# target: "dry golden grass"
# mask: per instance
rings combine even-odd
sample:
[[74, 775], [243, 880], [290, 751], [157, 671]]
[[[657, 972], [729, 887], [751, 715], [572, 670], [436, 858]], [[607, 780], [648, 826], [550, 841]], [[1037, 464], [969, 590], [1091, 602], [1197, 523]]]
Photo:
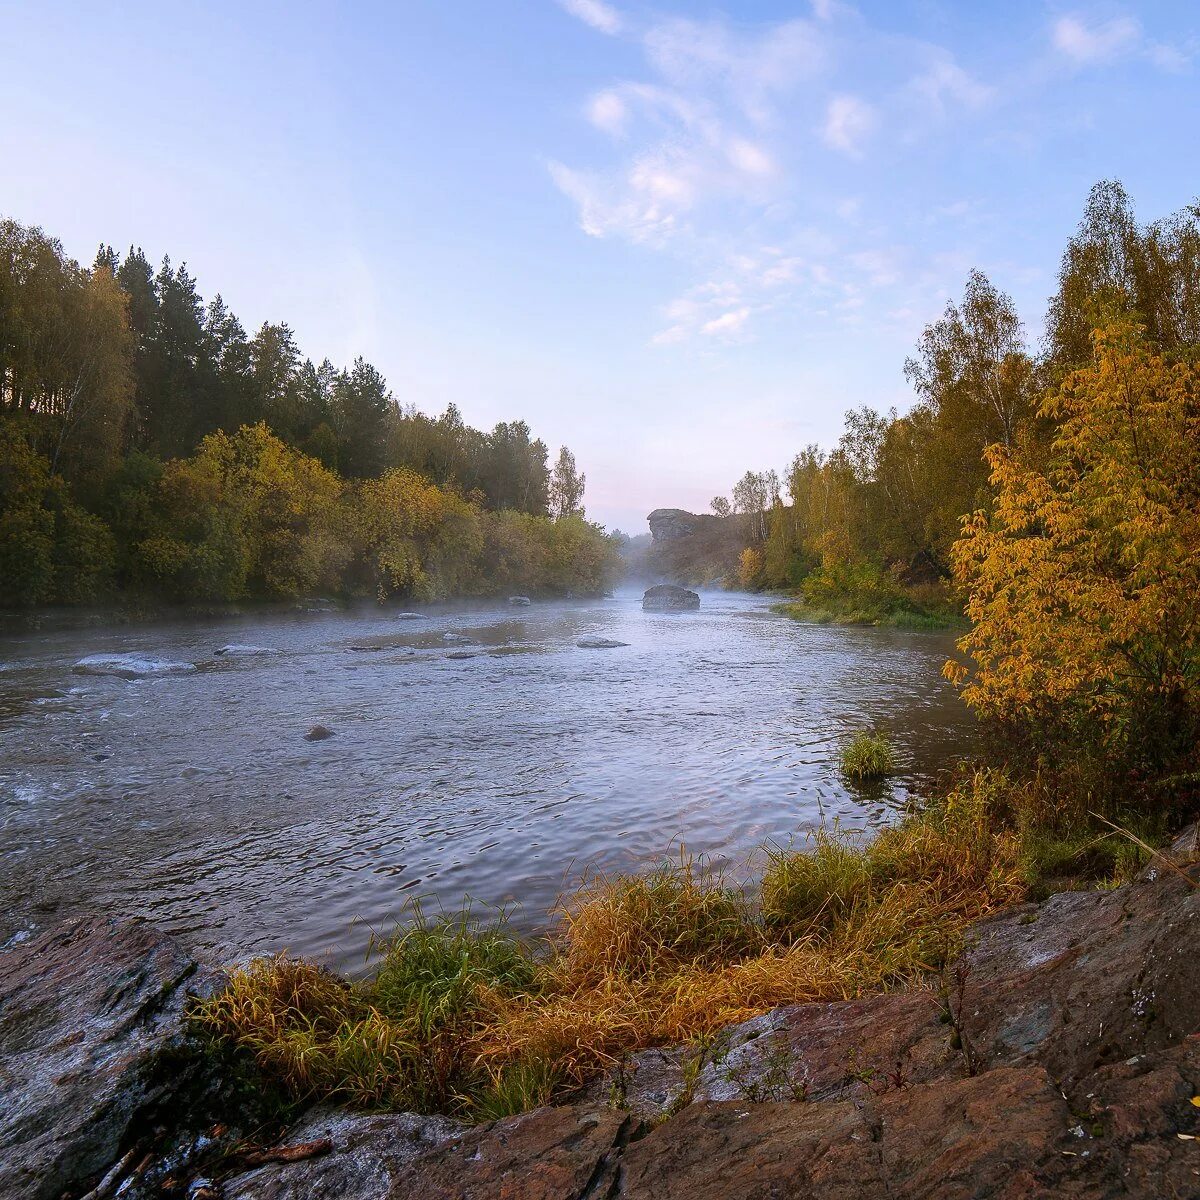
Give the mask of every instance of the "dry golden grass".
[[199, 1009], [198, 1019], [209, 1031], [250, 1051], [264, 1070], [295, 1092], [359, 1103], [494, 1116], [536, 1105], [579, 1085], [641, 1048], [687, 1041], [785, 1004], [846, 998], [917, 981], [953, 956], [969, 923], [1023, 896], [1022, 843], [1001, 776], [981, 773], [957, 786], [944, 801], [864, 841], [819, 831], [805, 852], [770, 849], [758, 897], [749, 897], [686, 855], [643, 876], [598, 876], [562, 903], [556, 933], [535, 949], [494, 928], [476, 930], [465, 917], [417, 925], [389, 943], [376, 981], [352, 986], [309, 964], [276, 957], [236, 973], [227, 992]]

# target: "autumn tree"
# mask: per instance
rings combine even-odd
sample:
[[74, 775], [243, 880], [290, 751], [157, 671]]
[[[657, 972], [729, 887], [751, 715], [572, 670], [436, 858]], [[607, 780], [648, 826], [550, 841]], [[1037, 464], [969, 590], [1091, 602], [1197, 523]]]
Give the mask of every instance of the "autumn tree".
[[1050, 367], [1058, 377], [1090, 362], [1092, 330], [1107, 320], [1123, 316], [1141, 323], [1148, 343], [1164, 351], [1194, 354], [1200, 343], [1200, 207], [1196, 204], [1143, 228], [1137, 221], [1131, 200], [1120, 182], [1103, 180], [1092, 187], [1078, 231], [1071, 239], [1061, 261], [1056, 294], [1051, 299], [1047, 321], [1046, 348]]
[[967, 610], [974, 627], [959, 643], [970, 664], [946, 664], [974, 709], [1044, 743], [1096, 748], [1115, 762], [1132, 759], [1156, 769], [1194, 757], [1200, 726], [1200, 366], [1156, 352], [1143, 328], [1124, 318], [1093, 334], [1093, 362], [1069, 375], [1045, 400], [1042, 409], [1057, 429], [1046, 465], [998, 444], [988, 451], [995, 500], [990, 514], [979, 510], [968, 518], [953, 552], [955, 575], [968, 594]]
[[578, 470], [574, 454], [565, 446], [560, 448], [559, 454], [551, 473], [549, 487], [549, 503], [550, 515], [557, 519], [582, 513], [582, 503], [586, 482], [586, 476]]

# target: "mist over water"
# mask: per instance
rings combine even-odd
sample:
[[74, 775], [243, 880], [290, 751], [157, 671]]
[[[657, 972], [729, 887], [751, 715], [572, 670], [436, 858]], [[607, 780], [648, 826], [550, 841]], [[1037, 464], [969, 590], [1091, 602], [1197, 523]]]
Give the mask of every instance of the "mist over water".
[[[785, 842], [825, 818], [854, 828], [886, 820], [912, 790], [970, 747], [971, 721], [938, 671], [952, 643], [949, 635], [862, 628], [804, 626], [770, 613], [763, 597], [706, 592], [699, 614], [642, 613], [638, 590], [608, 600], [424, 610], [420, 620], [398, 620], [392, 611], [304, 612], [115, 629], [21, 634], [0, 641], [0, 940], [78, 910], [144, 916], [218, 958], [289, 948], [349, 969], [361, 963], [370, 928], [388, 930], [410, 897], [455, 908], [465, 896], [510, 907], [524, 930], [542, 929], [560, 891], [588, 869], [637, 869], [675, 847], [737, 861], [767, 841]], [[890, 786], [865, 796], [841, 780], [835, 763], [842, 738], [866, 726], [889, 731], [903, 766]], [[72, 665], [86, 654], [135, 651], [201, 664], [195, 673], [130, 680], [72, 674]], [[271, 648], [279, 654], [220, 658], [213, 651], [231, 642]], [[629, 643], [617, 649], [579, 649], [577, 641], [593, 635]], [[318, 723], [335, 736], [311, 743], [302, 736]], [[466, 645], [445, 642], [446, 633], [473, 639]]]

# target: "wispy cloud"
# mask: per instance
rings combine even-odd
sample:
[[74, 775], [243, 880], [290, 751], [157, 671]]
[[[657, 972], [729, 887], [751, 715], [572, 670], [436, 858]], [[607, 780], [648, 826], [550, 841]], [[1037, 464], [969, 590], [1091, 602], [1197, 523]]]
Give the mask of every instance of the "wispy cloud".
[[[896, 288], [901, 254], [855, 201], [836, 194], [818, 201], [807, 192], [825, 174], [873, 169], [867, 151], [885, 153], [896, 143], [990, 106], [999, 93], [958, 62], [947, 48], [873, 29], [856, 10], [835, 0], [813, 0], [811, 16], [758, 25], [668, 16], [638, 26], [603, 6], [603, 14], [581, 0], [559, 2], [604, 33], [618, 35], [641, 51], [645, 77], [613, 82], [594, 91], [583, 103], [583, 116], [608, 142], [583, 165], [554, 160], [549, 166], [552, 181], [577, 207], [580, 226], [590, 237], [619, 239], [670, 253], [693, 267], [702, 282], [684, 290], [660, 310], [664, 320], [652, 343], [725, 344], [750, 339], [761, 315], [799, 306], [834, 320], [854, 320], [868, 288]], [[821, 233], [810, 206], [814, 203], [836, 235]], [[844, 78], [852, 62], [860, 68], [855, 81]]]
[[923, 99], [940, 113], [962, 108], [975, 109], [981, 108], [995, 97], [995, 89], [978, 81], [950, 58], [944, 56], [913, 78], [909, 86], [913, 94]]
[[1077, 63], [1090, 64], [1107, 62], [1136, 46], [1141, 40], [1142, 33], [1140, 23], [1131, 17], [1117, 17], [1103, 23], [1089, 24], [1079, 17], [1070, 15], [1059, 18], [1053, 26], [1053, 41], [1056, 49]]
[[1149, 39], [1139, 20], [1130, 16], [1117, 16], [1103, 22], [1090, 22], [1076, 14], [1061, 16], [1053, 25], [1051, 33], [1054, 48], [1074, 64], [1081, 67], [1102, 65], [1135, 55], [1149, 61], [1160, 69], [1173, 72], [1184, 70], [1191, 60], [1190, 48], [1186, 49]]
[[620, 33], [624, 26], [623, 18], [617, 10], [602, 0], [558, 0], [562, 8], [569, 13], [593, 28], [611, 36]]
[[837, 95], [830, 100], [822, 129], [822, 136], [828, 145], [852, 157], [862, 157], [865, 142], [876, 126], [876, 116], [873, 107], [856, 95]]

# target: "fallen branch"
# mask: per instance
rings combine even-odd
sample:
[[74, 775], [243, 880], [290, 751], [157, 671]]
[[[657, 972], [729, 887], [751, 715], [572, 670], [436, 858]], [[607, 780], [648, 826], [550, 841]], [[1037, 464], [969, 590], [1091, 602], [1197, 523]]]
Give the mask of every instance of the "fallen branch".
[[1150, 845], [1131, 831], [1118, 825], [1097, 813], [1093, 812], [1091, 814], [1112, 830], [1125, 837], [1148, 853], [1152, 859], [1156, 860], [1179, 876], [1193, 889], [1200, 887], [1200, 883], [1179, 865], [1166, 855]]
[[115, 1186], [132, 1163], [137, 1152], [136, 1147], [130, 1149], [101, 1179], [94, 1188], [81, 1198], [81, 1200], [101, 1200], [110, 1195]]
[[311, 1142], [246, 1151], [238, 1156], [249, 1166], [259, 1166], [274, 1163], [290, 1163], [316, 1157], [330, 1152], [333, 1148], [331, 1139], [323, 1138]]

